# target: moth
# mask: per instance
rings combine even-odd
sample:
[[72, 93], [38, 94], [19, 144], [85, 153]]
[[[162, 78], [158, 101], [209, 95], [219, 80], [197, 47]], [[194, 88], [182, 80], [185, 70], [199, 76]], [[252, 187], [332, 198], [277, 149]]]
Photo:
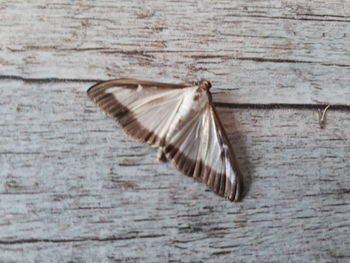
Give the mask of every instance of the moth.
[[123, 78], [100, 82], [88, 89], [87, 93], [89, 98], [105, 113], [114, 117], [119, 125], [127, 135], [136, 140], [149, 145], [158, 149], [157, 161], [169, 161], [182, 173], [206, 184], [211, 191], [232, 201], [240, 200], [242, 189], [241, 173], [227, 135], [215, 109], [210, 91], [211, 83], [205, 80], [174, 84]]

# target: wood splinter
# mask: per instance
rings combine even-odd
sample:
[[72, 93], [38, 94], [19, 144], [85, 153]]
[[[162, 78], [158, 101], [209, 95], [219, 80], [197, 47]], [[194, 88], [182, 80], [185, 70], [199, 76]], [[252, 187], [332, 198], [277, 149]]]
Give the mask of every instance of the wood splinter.
[[318, 109], [319, 115], [319, 121], [320, 127], [321, 129], [325, 128], [326, 120], [326, 114], [327, 110], [331, 107], [330, 106], [329, 104], [325, 109], [321, 111], [321, 109]]

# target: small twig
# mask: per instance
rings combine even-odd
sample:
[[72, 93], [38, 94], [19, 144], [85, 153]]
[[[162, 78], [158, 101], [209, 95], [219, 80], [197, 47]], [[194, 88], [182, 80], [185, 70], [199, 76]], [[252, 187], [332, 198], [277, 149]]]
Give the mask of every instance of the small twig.
[[320, 116], [319, 121], [320, 127], [321, 129], [325, 128], [326, 118], [326, 114], [327, 110], [331, 107], [330, 106], [329, 104], [322, 112], [321, 109], [318, 110], [319, 114], [319, 118]]

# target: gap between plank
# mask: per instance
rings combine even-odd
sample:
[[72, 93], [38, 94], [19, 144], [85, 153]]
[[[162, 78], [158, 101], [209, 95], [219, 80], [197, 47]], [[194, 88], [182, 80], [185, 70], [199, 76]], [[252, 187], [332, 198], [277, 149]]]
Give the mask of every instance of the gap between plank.
[[[218, 107], [234, 108], [251, 109], [323, 109], [329, 105], [332, 110], [343, 110], [350, 111], [350, 105], [329, 104], [325, 103], [309, 104], [285, 103], [271, 103], [267, 104], [249, 103], [226, 103], [214, 102], [214, 105]], [[71, 82], [94, 83], [99, 82], [104, 80], [101, 79], [88, 79], [70, 78], [72, 79], [64, 78], [26, 78], [21, 76], [11, 75], [0, 75], [0, 80], [16, 80], [25, 82], [30, 83], [52, 83]]]
[[252, 109], [323, 109], [328, 106], [332, 110], [337, 110], [350, 111], [350, 105], [346, 105], [328, 104], [327, 103], [321, 104], [298, 104], [290, 103], [292, 104], [282, 103], [271, 103], [267, 104], [245, 103], [226, 103], [214, 102], [214, 105], [217, 107], [233, 108]]
[[79, 82], [90, 83], [104, 81], [100, 79], [88, 79], [70, 78], [72, 79], [64, 78], [56, 78], [52, 77], [44, 78], [28, 78], [20, 76], [12, 75], [0, 75], [0, 80], [16, 80], [25, 82], [30, 83], [38, 83], [40, 84], [45, 83], [49, 83], [54, 82], [52, 83], [71, 82]]
[[157, 238], [166, 236], [162, 234], [157, 235], [156, 234], [152, 235], [135, 235], [131, 236], [121, 237], [112, 236], [103, 238], [93, 237], [78, 238], [72, 239], [41, 239], [33, 238], [27, 239], [11, 240], [5, 241], [7, 240], [0, 240], [0, 244], [3, 245], [11, 245], [29, 243], [60, 243], [79, 242], [83, 242], [94, 241], [98, 242], [115, 241], [127, 240], [131, 239], [140, 238]]

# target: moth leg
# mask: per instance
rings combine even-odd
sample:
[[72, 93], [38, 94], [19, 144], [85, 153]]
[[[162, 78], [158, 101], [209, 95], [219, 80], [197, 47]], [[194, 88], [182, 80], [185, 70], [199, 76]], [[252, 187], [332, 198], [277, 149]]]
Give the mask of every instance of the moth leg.
[[168, 161], [162, 147], [160, 147], [158, 148], [157, 157], [157, 161], [160, 162], [166, 162]]

